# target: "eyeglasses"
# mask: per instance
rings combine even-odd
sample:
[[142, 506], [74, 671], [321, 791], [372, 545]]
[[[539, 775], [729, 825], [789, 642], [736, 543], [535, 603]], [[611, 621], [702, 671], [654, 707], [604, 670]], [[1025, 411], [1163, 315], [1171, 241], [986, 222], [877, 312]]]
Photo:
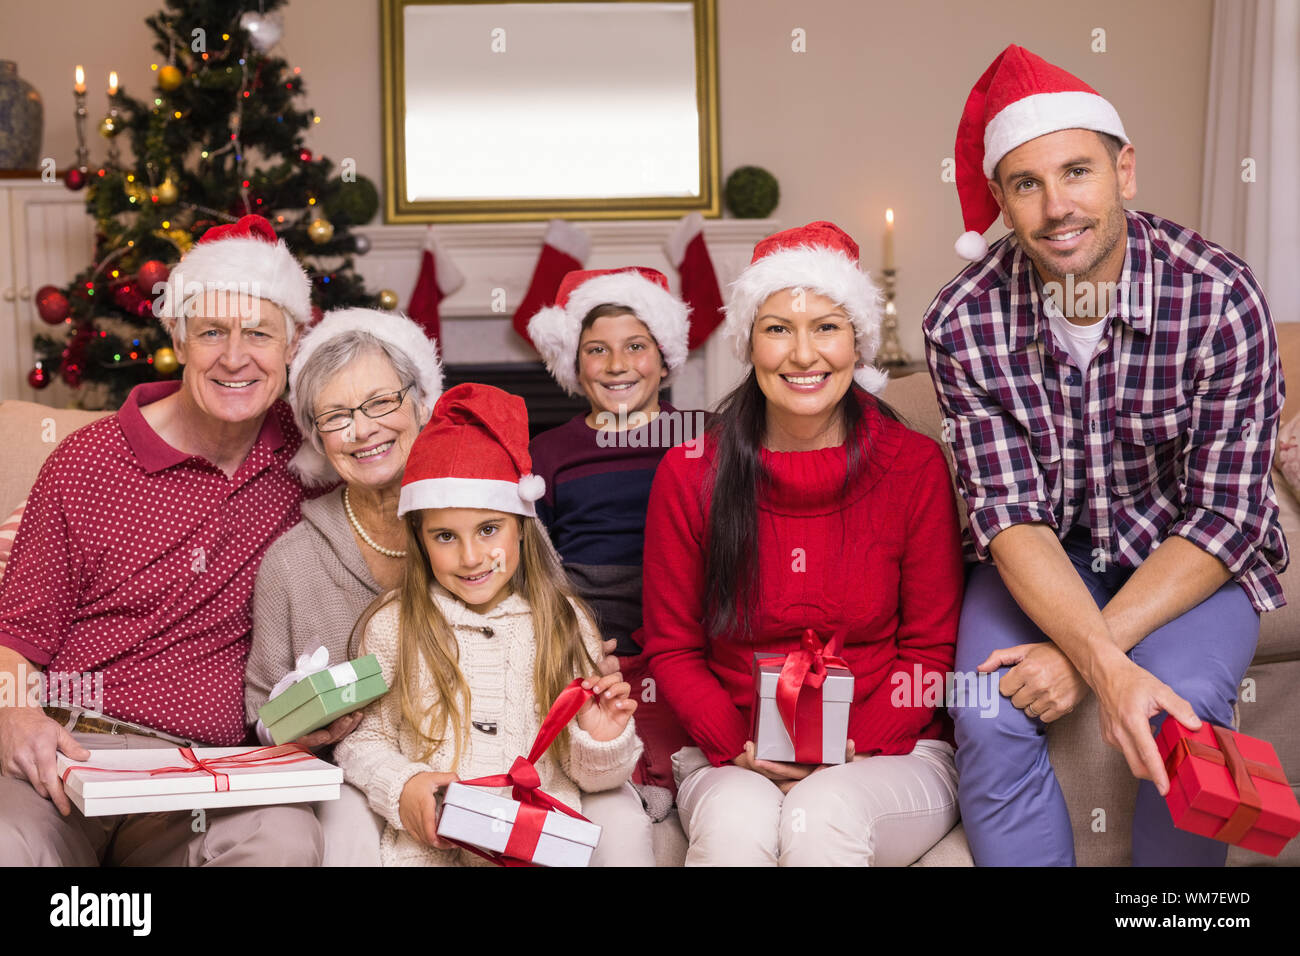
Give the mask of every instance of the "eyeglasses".
[[378, 395], [355, 407], [332, 410], [315, 417], [313, 422], [318, 432], [325, 433], [343, 430], [352, 424], [355, 412], [360, 411], [373, 421], [397, 411], [403, 403], [405, 394], [412, 388], [413, 384], [394, 392]]

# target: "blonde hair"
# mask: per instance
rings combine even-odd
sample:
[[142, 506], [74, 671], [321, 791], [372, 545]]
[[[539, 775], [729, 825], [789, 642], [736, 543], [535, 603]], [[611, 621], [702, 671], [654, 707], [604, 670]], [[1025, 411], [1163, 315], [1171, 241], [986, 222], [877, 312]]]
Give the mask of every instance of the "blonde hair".
[[[421, 760], [426, 761], [450, 738], [453, 743], [452, 771], [456, 770], [468, 737], [471, 690], [458, 664], [458, 644], [454, 633], [433, 597], [432, 586], [435, 581], [420, 532], [421, 510], [407, 514], [407, 556], [402, 581], [398, 588], [375, 599], [358, 620], [351, 637], [354, 642], [376, 612], [395, 600], [399, 606], [399, 643], [393, 690], [400, 694], [402, 718], [422, 742]], [[575, 595], [539, 520], [517, 515], [521, 527], [519, 564], [508, 586], [527, 600], [531, 611], [535, 645], [534, 688], [539, 720], [572, 679], [594, 673], [596, 666], [583, 641], [579, 614], [594, 623], [594, 615], [585, 603]], [[433, 682], [434, 701], [421, 698], [419, 679], [422, 662]], [[563, 759], [568, 753], [568, 734], [560, 734], [552, 746], [558, 759]]]

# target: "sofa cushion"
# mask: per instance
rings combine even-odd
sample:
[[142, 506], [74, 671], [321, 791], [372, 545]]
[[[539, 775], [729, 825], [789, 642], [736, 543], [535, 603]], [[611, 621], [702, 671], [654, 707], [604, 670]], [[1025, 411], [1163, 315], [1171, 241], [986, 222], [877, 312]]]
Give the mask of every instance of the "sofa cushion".
[[7, 515], [27, 496], [45, 460], [59, 442], [73, 431], [109, 413], [54, 408], [29, 402], [11, 400], [0, 402], [0, 432], [9, 440], [3, 465], [0, 469], [0, 514]]
[[[1268, 663], [1255, 663], [1248, 668], [1238, 707], [1240, 732], [1271, 742], [1293, 788], [1300, 799], [1300, 734], [1296, 730], [1297, 721], [1295, 688], [1300, 681], [1300, 659]], [[1236, 847], [1229, 848], [1228, 862], [1230, 866], [1300, 865], [1300, 839], [1294, 839], [1276, 859]]]

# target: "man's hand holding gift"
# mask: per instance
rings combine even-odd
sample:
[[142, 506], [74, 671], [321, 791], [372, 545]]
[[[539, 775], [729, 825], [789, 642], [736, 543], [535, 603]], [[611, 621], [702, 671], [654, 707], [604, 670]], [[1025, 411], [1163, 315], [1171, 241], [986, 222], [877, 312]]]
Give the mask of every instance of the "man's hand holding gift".
[[60, 752], [71, 759], [79, 761], [89, 759], [91, 752], [78, 743], [66, 729], [45, 715], [40, 707], [0, 706], [0, 775], [27, 780], [41, 797], [51, 800], [63, 816], [68, 816], [73, 810], [59, 779], [55, 755]]

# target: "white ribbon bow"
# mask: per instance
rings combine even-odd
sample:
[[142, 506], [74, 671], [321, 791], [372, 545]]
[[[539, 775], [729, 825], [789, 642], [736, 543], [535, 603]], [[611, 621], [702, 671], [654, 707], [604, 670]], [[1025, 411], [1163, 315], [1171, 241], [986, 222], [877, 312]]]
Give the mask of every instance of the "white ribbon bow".
[[[312, 651], [298, 656], [295, 662], [295, 667], [276, 683], [267, 699], [273, 699], [301, 680], [322, 671], [328, 671], [336, 688], [355, 683], [360, 680], [351, 661], [347, 661], [329, 667], [329, 653], [326, 647], [320, 646]], [[256, 733], [261, 741], [269, 746], [273, 741], [260, 718], [256, 725]]]

